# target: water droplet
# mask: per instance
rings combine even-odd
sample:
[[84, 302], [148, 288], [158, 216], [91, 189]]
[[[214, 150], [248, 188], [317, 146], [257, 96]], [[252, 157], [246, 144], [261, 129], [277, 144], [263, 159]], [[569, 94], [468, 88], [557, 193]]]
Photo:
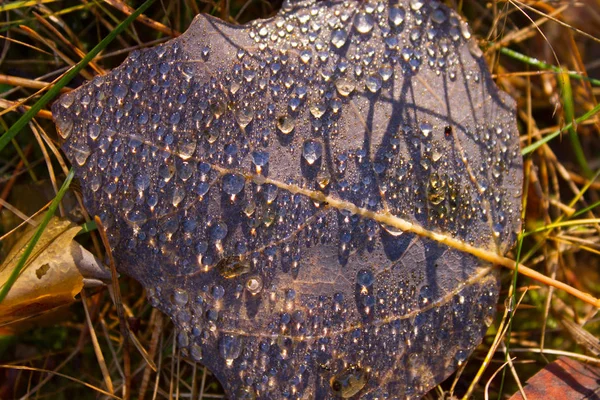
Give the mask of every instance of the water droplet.
[[366, 270], [362, 270], [358, 272], [357, 277], [357, 283], [361, 286], [365, 287], [369, 287], [372, 286], [375, 280], [375, 277], [372, 271]]
[[318, 160], [322, 157], [322, 145], [320, 142], [312, 140], [308, 140], [304, 142], [303, 148], [303, 152], [302, 154], [304, 158], [309, 165], [312, 165]]
[[245, 286], [248, 291], [249, 292], [253, 295], [255, 295], [259, 293], [263, 288], [263, 283], [262, 278], [258, 276], [254, 276], [254, 277], [249, 278], [246, 282]]
[[198, 362], [202, 361], [203, 358], [203, 354], [202, 349], [199, 345], [195, 344], [193, 344], [190, 348], [190, 354], [192, 358], [194, 361]]
[[422, 134], [427, 138], [432, 131], [433, 129], [433, 127], [430, 123], [424, 122], [419, 125], [419, 128]]
[[334, 31], [333, 32], [331, 38], [331, 42], [336, 48], [340, 48], [344, 46], [347, 40], [347, 33], [345, 30], [339, 29]]
[[263, 167], [268, 164], [269, 158], [269, 153], [264, 151], [253, 151], [252, 154], [252, 161], [256, 167]]
[[127, 93], [128, 89], [126, 85], [122, 84], [118, 84], [113, 87], [113, 94], [116, 98], [120, 100], [124, 99]]
[[460, 366], [466, 361], [468, 354], [464, 350], [460, 350], [456, 353], [455, 358], [456, 360], [459, 366]]
[[289, 134], [294, 130], [295, 126], [295, 119], [291, 116], [286, 114], [286, 115], [279, 116], [277, 119], [277, 128], [284, 134]]
[[79, 166], [83, 166], [91, 153], [91, 150], [87, 144], [79, 144], [77, 145], [72, 147], [72, 149], [74, 153], [74, 157], [76, 162]]
[[355, 87], [355, 83], [353, 80], [346, 78], [339, 78], [335, 83], [337, 90], [340, 95], [345, 97], [349, 95], [354, 91]]
[[225, 360], [227, 366], [230, 367], [232, 366], [234, 360], [240, 356], [243, 346], [243, 341], [241, 337], [230, 335], [224, 335], [221, 339], [219, 346], [220, 351], [221, 355]]
[[223, 191], [229, 195], [234, 196], [240, 193], [243, 189], [245, 185], [245, 179], [242, 175], [233, 173], [229, 173], [224, 175], [222, 179], [222, 183]]
[[405, 12], [403, 8], [397, 7], [391, 7], [389, 11], [389, 18], [390, 24], [394, 26], [398, 26], [402, 24], [404, 22], [405, 18]]
[[435, 23], [440, 24], [444, 22], [447, 18], [447, 16], [445, 12], [440, 8], [438, 8], [433, 11], [431, 18]]
[[372, 75], [366, 78], [365, 85], [368, 90], [374, 93], [378, 92], [381, 89], [382, 85], [382, 81], [380, 77], [376, 75]]
[[253, 119], [254, 117], [254, 113], [251, 107], [249, 106], [245, 106], [247, 107], [240, 107], [236, 110], [235, 115], [237, 121], [239, 125], [242, 129], [245, 129], [250, 123]]
[[426, 1], [420, 0], [410, 0], [410, 6], [413, 11], [417, 11], [419, 10], [424, 6], [425, 2]]
[[183, 306], [187, 304], [189, 297], [188, 292], [184, 289], [175, 289], [174, 291], [172, 301], [173, 299], [173, 303], [179, 306]]
[[357, 13], [354, 20], [354, 26], [359, 33], [366, 34], [370, 32], [373, 29], [374, 23], [373, 17], [371, 15], [362, 13]]
[[215, 241], [220, 241], [224, 239], [227, 235], [228, 231], [228, 229], [227, 225], [223, 222], [218, 222], [211, 227], [210, 232], [211, 239]]
[[351, 398], [360, 392], [365, 386], [368, 379], [368, 375], [366, 370], [356, 365], [351, 365], [331, 378], [330, 383], [332, 389], [335, 394], [343, 398]]
[[313, 116], [318, 119], [320, 119], [324, 114], [326, 110], [326, 105], [321, 103], [315, 103], [317, 102], [310, 104], [310, 111]]

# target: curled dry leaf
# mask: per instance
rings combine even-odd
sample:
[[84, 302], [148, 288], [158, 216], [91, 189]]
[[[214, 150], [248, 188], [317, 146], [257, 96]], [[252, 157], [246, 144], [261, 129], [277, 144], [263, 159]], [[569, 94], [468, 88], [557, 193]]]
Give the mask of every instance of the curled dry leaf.
[[208, 366], [222, 383], [229, 398], [302, 399], [419, 397], [450, 374], [470, 355], [493, 318], [499, 283], [492, 267], [465, 251], [465, 244], [503, 255], [513, 244], [519, 225], [522, 170], [513, 101], [496, 88], [468, 28], [453, 11], [435, 1], [347, 1], [288, 1], [278, 16], [238, 28], [200, 14], [184, 35], [163, 45], [131, 54], [122, 66], [64, 96], [52, 108], [67, 153], [82, 184], [86, 207], [102, 218], [119, 269], [143, 283], [152, 304], [171, 316], [179, 330], [178, 343], [185, 355]]
[[[68, 221], [54, 217], [49, 223], [35, 247], [20, 275], [6, 297], [0, 304], [0, 324], [7, 324], [24, 320], [65, 305], [71, 304], [84, 285], [84, 277], [78, 268], [79, 264], [87, 265], [94, 262], [93, 256], [72, 239], [82, 229]], [[35, 232], [35, 228], [30, 228], [17, 241], [0, 267], [0, 285], [4, 285], [17, 264], [24, 251]]]

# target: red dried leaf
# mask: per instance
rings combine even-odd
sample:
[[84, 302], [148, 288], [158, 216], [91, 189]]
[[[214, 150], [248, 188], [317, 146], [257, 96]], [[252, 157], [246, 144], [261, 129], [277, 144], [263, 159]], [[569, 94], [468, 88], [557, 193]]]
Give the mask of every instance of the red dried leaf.
[[[549, 364], [529, 380], [524, 390], [528, 400], [545, 399], [580, 400], [583, 399], [600, 399], [600, 368], [582, 363], [566, 357], [562, 357], [557, 360]], [[509, 400], [520, 400], [524, 398], [521, 393], [517, 392]]]

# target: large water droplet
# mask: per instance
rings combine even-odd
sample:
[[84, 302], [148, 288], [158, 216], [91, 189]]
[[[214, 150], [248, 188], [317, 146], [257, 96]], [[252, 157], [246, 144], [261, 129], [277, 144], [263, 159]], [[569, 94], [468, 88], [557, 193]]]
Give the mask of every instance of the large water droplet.
[[250, 278], [246, 281], [246, 290], [253, 295], [255, 295], [259, 293], [263, 288], [263, 282], [261, 277], [259, 276], [255, 276]]
[[72, 149], [74, 153], [74, 157], [76, 162], [79, 166], [83, 166], [91, 153], [91, 150], [87, 144], [79, 144], [77, 145], [72, 147]]
[[433, 127], [430, 123], [424, 122], [419, 125], [419, 128], [422, 134], [427, 138], [432, 131], [433, 129]]
[[215, 241], [220, 241], [224, 239], [227, 235], [228, 231], [228, 229], [227, 225], [223, 222], [218, 222], [211, 227], [210, 232], [211, 239]]
[[354, 20], [354, 26], [358, 32], [364, 34], [369, 33], [373, 29], [374, 23], [373, 17], [371, 15], [362, 13], [357, 13]]
[[353, 80], [346, 78], [341, 78], [337, 80], [336, 79], [335, 85], [339, 94], [342, 96], [346, 97], [347, 96], [353, 92], [355, 88], [355, 83]]
[[253, 119], [254, 117], [254, 113], [251, 107], [249, 106], [245, 106], [247, 107], [240, 107], [236, 110], [235, 115], [237, 121], [239, 125], [242, 129], [245, 129], [250, 123]]
[[332, 389], [335, 394], [343, 398], [351, 398], [357, 394], [365, 387], [368, 378], [367, 371], [364, 369], [355, 365], [351, 365], [331, 378], [330, 383]]
[[360, 286], [367, 287], [368, 287], [372, 286], [375, 280], [375, 277], [372, 271], [366, 270], [361, 270], [357, 275], [357, 282]]
[[322, 155], [322, 145], [319, 141], [309, 140], [304, 142], [303, 148], [303, 152], [302, 154], [306, 161], [309, 165], [313, 165], [316, 161], [320, 159]]
[[374, 93], [378, 92], [381, 89], [382, 85], [382, 81], [380, 77], [376, 75], [372, 75], [366, 78], [365, 85], [368, 90]]
[[221, 340], [219, 346], [220, 351], [221, 355], [225, 360], [227, 366], [230, 367], [232, 366], [234, 360], [238, 358], [242, 352], [243, 342], [242, 338], [237, 336], [231, 335], [224, 335]]
[[340, 48], [344, 46], [347, 40], [347, 32], [344, 30], [339, 29], [334, 31], [333, 32], [331, 38], [331, 42], [336, 48]]
[[286, 115], [279, 116], [277, 119], [277, 127], [282, 133], [287, 134], [291, 133], [294, 130], [295, 126], [295, 119], [291, 116], [286, 114]]
[[315, 102], [310, 105], [310, 111], [313, 116], [318, 119], [322, 117], [324, 114], [326, 110], [326, 105], [324, 104]]
[[400, 25], [404, 22], [405, 18], [405, 12], [403, 8], [397, 7], [390, 7], [389, 14], [389, 18], [390, 24], [394, 26], [398, 26]]
[[228, 194], [234, 196], [240, 193], [243, 189], [245, 185], [245, 179], [242, 175], [233, 173], [229, 173], [224, 175], [222, 179], [222, 183], [223, 191]]

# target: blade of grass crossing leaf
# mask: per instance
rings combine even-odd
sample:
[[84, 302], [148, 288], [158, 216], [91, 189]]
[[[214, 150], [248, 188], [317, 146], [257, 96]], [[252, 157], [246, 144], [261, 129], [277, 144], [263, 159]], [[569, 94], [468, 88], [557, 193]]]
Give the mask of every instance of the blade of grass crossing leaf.
[[520, 53], [508, 48], [504, 47], [500, 49], [500, 53], [522, 62], [536, 67], [540, 69], [553, 71], [557, 73], [566, 73], [570, 77], [575, 79], [587, 81], [596, 86], [600, 86], [600, 80], [584, 76], [579, 73], [571, 71], [565, 71], [559, 67], [546, 63], [537, 59]]
[[13, 139], [41, 109], [61, 91], [59, 90], [66, 85], [92, 60], [114, 39], [123, 31], [140, 15], [156, 0], [147, 0], [133, 13], [121, 23], [97, 45], [78, 63], [72, 68], [53, 86], [22, 116], [9, 129], [9, 130], [0, 137], [0, 151]]
[[572, 127], [574, 123], [577, 124], [581, 123], [589, 119], [599, 112], [600, 112], [600, 103], [592, 109], [573, 121], [567, 124], [560, 129], [550, 134], [526, 147], [522, 149], [522, 155], [524, 156], [534, 151], [543, 145], [547, 143]]
[[[564, 72], [559, 75], [558, 83], [561, 88], [561, 90], [564, 114], [566, 121], [571, 122], [574, 120], [574, 109], [572, 88], [569, 75]], [[572, 124], [568, 129], [570, 141], [577, 161], [585, 176], [589, 178], [594, 174], [589, 167], [577, 132], [574, 124]]]
[[56, 211], [61, 200], [69, 187], [74, 175], [74, 170], [71, 168], [61, 188], [52, 202], [41, 223], [37, 228], [35, 233], [28, 244], [17, 265], [9, 277], [4, 285], [0, 290], [0, 303], [3, 301], [19, 276], [34, 248], [42, 235], [43, 232]]

